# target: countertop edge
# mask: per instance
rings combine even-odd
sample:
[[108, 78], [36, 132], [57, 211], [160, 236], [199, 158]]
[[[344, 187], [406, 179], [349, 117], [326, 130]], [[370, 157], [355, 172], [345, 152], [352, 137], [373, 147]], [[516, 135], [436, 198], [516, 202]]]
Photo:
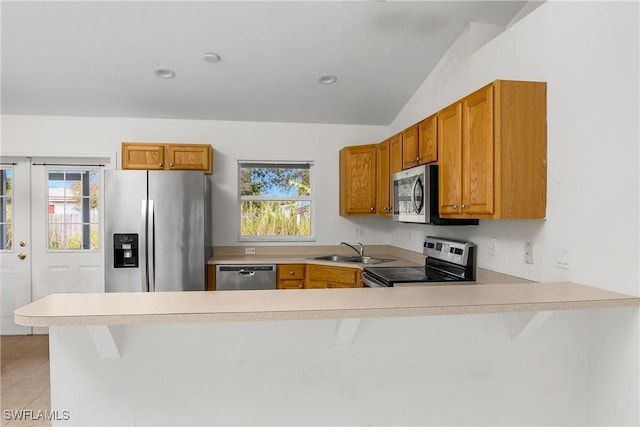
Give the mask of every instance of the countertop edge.
[[[386, 307], [332, 308], [275, 309], [269, 310], [251, 309], [231, 311], [169, 312], [126, 314], [110, 314], [48, 315], [44, 309], [41, 314], [33, 313], [23, 313], [31, 304], [20, 308], [14, 312], [14, 319], [17, 324], [25, 326], [80, 326], [188, 323], [216, 323], [291, 320], [308, 320], [354, 318], [404, 317], [421, 316], [508, 313], [538, 311], [550, 311], [626, 307], [640, 307], [640, 297], [629, 296], [603, 290], [597, 290], [603, 294], [601, 298], [568, 299], [557, 301], [521, 301], [506, 303], [457, 303], [453, 301], [449, 304], [441, 302], [435, 305], [422, 304], [399, 306], [391, 303]], [[587, 287], [570, 282], [561, 282], [557, 285], [567, 284], [566, 288]], [[297, 292], [295, 291], [266, 291], [270, 292]], [[359, 289], [360, 292], [372, 292], [365, 289]], [[340, 292], [339, 289], [328, 292]], [[65, 298], [61, 293], [57, 296]]]

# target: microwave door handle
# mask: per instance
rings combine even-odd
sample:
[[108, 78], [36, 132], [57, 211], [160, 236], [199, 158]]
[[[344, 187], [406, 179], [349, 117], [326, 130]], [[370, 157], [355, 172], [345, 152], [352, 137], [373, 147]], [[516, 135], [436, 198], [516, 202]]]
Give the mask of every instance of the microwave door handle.
[[412, 187], [411, 194], [411, 200], [415, 213], [418, 214], [420, 213], [420, 207], [419, 207], [415, 197], [416, 193], [416, 188], [420, 181], [419, 177], [417, 177], [414, 182]]

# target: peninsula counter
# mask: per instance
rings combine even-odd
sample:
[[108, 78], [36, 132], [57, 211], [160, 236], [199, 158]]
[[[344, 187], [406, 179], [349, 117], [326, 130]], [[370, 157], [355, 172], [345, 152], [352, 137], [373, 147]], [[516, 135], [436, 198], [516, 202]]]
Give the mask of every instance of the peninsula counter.
[[586, 425], [589, 379], [589, 361], [569, 359], [565, 346], [590, 346], [588, 327], [603, 316], [617, 328], [628, 328], [637, 319], [640, 298], [567, 282], [543, 283], [447, 285], [381, 289], [377, 288], [161, 293], [54, 294], [15, 310], [15, 322], [24, 326], [50, 326], [51, 410], [67, 411], [70, 419], [54, 421], [53, 425], [68, 426], [307, 425]]

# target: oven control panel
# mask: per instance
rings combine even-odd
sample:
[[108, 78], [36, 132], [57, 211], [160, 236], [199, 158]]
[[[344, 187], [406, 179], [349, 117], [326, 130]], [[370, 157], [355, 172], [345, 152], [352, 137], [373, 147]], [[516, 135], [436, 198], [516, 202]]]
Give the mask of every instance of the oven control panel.
[[430, 257], [454, 263], [465, 267], [468, 264], [471, 251], [474, 246], [475, 247], [474, 243], [428, 236], [427, 235], [423, 247], [423, 254]]

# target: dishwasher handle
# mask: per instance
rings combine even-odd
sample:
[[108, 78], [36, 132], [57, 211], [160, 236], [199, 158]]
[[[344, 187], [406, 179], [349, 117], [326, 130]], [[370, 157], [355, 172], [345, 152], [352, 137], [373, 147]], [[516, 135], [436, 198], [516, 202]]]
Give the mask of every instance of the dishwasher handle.
[[244, 269], [240, 269], [239, 271], [238, 269], [238, 274], [242, 275], [240, 276], [250, 277], [255, 275], [255, 271], [248, 271]]
[[231, 271], [242, 272], [249, 272], [264, 271], [268, 272], [271, 271], [275, 271], [276, 267], [275, 265], [217, 265], [217, 271], [223, 271], [227, 272]]

